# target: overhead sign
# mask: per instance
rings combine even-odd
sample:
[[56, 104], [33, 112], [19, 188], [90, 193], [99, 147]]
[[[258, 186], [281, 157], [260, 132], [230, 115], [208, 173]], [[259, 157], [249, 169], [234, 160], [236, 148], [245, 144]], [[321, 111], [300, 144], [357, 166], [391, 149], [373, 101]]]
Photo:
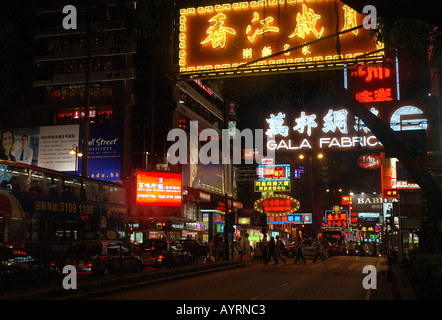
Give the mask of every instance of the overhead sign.
[[181, 206], [182, 198], [181, 192], [182, 184], [181, 174], [164, 172], [153, 172], [137, 171], [136, 176], [136, 204], [139, 205], [166, 206]]
[[286, 195], [270, 195], [261, 198], [255, 202], [254, 206], [256, 211], [266, 214], [270, 216], [277, 216], [286, 215], [297, 211], [300, 207], [300, 203], [298, 200]]
[[[179, 70], [182, 75], [195, 75], [216, 73], [220, 76], [230, 76], [237, 73], [246, 74], [261, 72], [268, 72], [298, 70], [302, 68], [306, 70], [317, 67], [325, 67], [355, 63], [358, 58], [358, 62], [379, 60], [384, 56], [382, 51], [370, 57], [360, 55], [376, 51], [376, 39], [370, 37], [370, 31], [363, 28], [349, 30], [362, 25], [365, 16], [339, 1], [331, 0], [318, 1], [298, 0], [260, 0], [258, 1], [229, 3], [193, 8], [184, 8], [180, 10], [179, 25]], [[339, 50], [334, 34], [347, 31], [338, 38]]]
[[254, 191], [257, 192], [279, 191], [289, 191], [291, 190], [291, 186], [290, 181], [286, 180], [287, 181], [280, 181], [274, 180], [276, 181], [254, 181]]
[[312, 214], [310, 213], [298, 213], [294, 214], [290, 214], [283, 216], [268, 216], [267, 219], [267, 223], [270, 224], [312, 224]]
[[288, 164], [283, 164], [281, 165], [258, 165], [257, 169], [257, 173], [258, 179], [263, 180], [290, 180], [290, 165]]
[[348, 224], [348, 211], [346, 210], [338, 210], [340, 211], [336, 212], [333, 210], [326, 210], [325, 212], [324, 225], [328, 227], [345, 228], [347, 228]]

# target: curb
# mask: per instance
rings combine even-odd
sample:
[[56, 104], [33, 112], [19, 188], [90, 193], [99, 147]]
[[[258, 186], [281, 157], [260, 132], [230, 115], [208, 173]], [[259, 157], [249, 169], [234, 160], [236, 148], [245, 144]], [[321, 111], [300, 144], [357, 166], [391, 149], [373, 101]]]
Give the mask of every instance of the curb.
[[244, 263], [240, 261], [228, 261], [211, 264], [196, 265], [158, 271], [146, 272], [131, 274], [117, 275], [113, 277], [90, 280], [86, 280], [78, 283], [76, 290], [66, 290], [62, 288], [61, 283], [55, 288], [53, 287], [37, 290], [33, 289], [24, 290], [19, 292], [6, 292], [0, 295], [0, 300], [58, 300], [81, 299], [96, 294], [109, 293], [116, 290], [127, 289], [154, 283], [171, 280], [184, 277], [188, 277], [199, 274], [213, 272], [244, 266]]

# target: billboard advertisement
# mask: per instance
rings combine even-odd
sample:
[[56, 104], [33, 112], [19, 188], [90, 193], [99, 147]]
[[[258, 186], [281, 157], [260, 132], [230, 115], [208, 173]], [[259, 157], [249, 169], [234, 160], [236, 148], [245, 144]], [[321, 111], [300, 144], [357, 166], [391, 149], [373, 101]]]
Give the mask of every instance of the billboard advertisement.
[[[62, 172], [66, 172], [72, 174], [81, 173], [81, 158], [69, 153], [70, 150], [77, 148], [78, 153], [83, 150], [83, 131], [79, 124], [74, 125], [48, 126], [22, 128], [2, 129], [1, 134], [0, 159], [9, 160]], [[122, 142], [122, 130], [120, 124], [90, 124], [90, 132], [88, 162], [88, 177], [107, 181], [120, 181]]]
[[136, 176], [136, 204], [139, 205], [164, 206], [181, 206], [182, 198], [182, 194], [181, 190], [182, 186], [182, 178], [181, 174], [164, 172], [153, 172], [137, 171]]

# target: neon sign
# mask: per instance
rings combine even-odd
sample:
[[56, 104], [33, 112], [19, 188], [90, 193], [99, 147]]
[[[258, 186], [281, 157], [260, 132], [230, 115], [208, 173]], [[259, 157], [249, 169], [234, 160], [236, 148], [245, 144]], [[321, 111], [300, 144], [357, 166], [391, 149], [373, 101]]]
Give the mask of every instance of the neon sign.
[[[194, 8], [184, 8], [180, 10], [179, 25], [179, 52], [178, 61], [180, 73], [198, 73], [220, 70], [231, 70], [249, 63], [251, 64], [242, 70], [264, 70], [269, 67], [282, 67], [297, 64], [301, 66], [311, 63], [316, 63], [325, 67], [335, 60], [344, 63], [351, 61], [355, 62], [356, 58], [364, 54], [373, 52], [377, 40], [367, 41], [370, 32], [362, 27], [343, 34], [339, 37], [340, 51], [336, 51], [336, 37], [331, 37], [337, 30], [343, 32], [361, 25], [365, 16], [360, 14], [338, 0], [335, 8], [335, 1], [325, 0], [320, 2], [303, 0], [260, 0], [247, 2], [228, 3]], [[374, 57], [359, 58], [359, 65], [361, 60], [370, 61], [384, 57], [382, 51]], [[325, 40], [301, 47], [305, 43], [321, 39]], [[286, 51], [299, 46], [300, 50]], [[280, 55], [272, 56], [272, 54], [283, 51]]]
[[256, 201], [254, 206], [256, 211], [263, 213], [265, 213], [270, 216], [277, 216], [286, 215], [292, 213], [300, 209], [300, 203], [298, 200], [286, 195], [269, 195], [262, 198]]
[[284, 164], [280, 165], [258, 165], [257, 170], [257, 175], [260, 180], [290, 180], [290, 165], [288, 164]]
[[348, 225], [348, 211], [346, 210], [340, 210], [336, 212], [332, 210], [326, 210], [325, 213], [324, 223], [327, 227], [331, 227], [346, 228]]
[[[361, 121], [356, 117], [349, 117], [350, 113], [346, 108], [330, 108], [321, 115], [318, 113], [302, 111], [299, 117], [295, 115], [289, 117], [285, 114], [280, 112], [276, 115], [272, 114], [265, 120], [270, 125], [265, 134], [269, 137], [267, 143], [267, 148], [271, 150], [280, 150], [293, 151], [305, 149], [326, 149], [331, 150], [344, 148], [347, 149], [355, 149], [361, 147], [365, 147], [371, 149], [384, 149], [379, 140], [371, 133], [365, 125], [361, 125]], [[290, 117], [296, 125], [290, 126], [286, 125], [285, 120], [290, 123]], [[372, 108], [372, 113], [377, 113], [376, 109]], [[292, 128], [293, 134], [289, 128]]]
[[136, 174], [136, 204], [139, 205], [168, 206], [181, 206], [182, 195], [181, 194], [181, 187], [182, 183], [181, 174], [162, 172], [148, 172], [138, 171]]
[[267, 219], [267, 223], [270, 224], [312, 224], [312, 214], [310, 213], [299, 213], [295, 214], [289, 214], [285, 216], [268, 216]]

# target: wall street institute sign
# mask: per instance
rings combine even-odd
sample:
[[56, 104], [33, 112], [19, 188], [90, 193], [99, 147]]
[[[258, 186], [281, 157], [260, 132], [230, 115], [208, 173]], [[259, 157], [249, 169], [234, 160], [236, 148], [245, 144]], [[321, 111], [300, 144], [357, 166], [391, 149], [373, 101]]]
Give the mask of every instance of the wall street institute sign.
[[300, 203], [298, 200], [286, 195], [270, 195], [261, 198], [255, 202], [255, 210], [261, 213], [264, 213], [270, 216], [280, 216], [289, 214], [297, 211], [300, 207]]
[[[381, 62], [383, 57], [382, 44], [376, 48], [376, 39], [369, 38], [370, 31], [363, 28], [354, 28], [362, 25], [365, 15], [359, 14], [351, 8], [339, 1], [331, 0], [316, 1], [302, 0], [262, 0], [258, 1], [230, 3], [193, 8], [184, 8], [180, 10], [179, 27], [179, 71], [181, 77], [198, 77], [198, 75], [225, 77], [252, 74], [259, 72], [283, 72], [306, 71], [316, 68], [338, 67], [358, 65], [362, 62]], [[339, 47], [335, 34], [345, 32], [339, 36]]]

